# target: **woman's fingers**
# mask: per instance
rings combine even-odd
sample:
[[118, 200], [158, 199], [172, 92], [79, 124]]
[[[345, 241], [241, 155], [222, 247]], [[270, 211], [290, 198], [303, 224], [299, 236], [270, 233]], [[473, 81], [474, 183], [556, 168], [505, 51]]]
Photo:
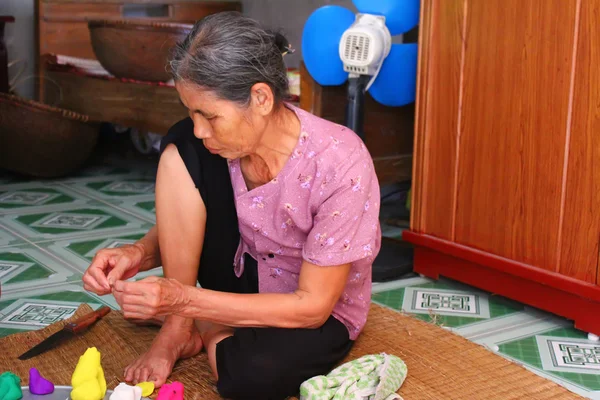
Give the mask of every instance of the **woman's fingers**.
[[109, 273], [107, 276], [107, 282], [111, 287], [124, 276], [127, 271], [131, 268], [132, 262], [130, 258], [124, 255], [115, 260], [115, 265], [113, 269]]
[[105, 289], [88, 275], [84, 275], [83, 280], [84, 285], [83, 286], [86, 291], [89, 291], [94, 293], [98, 295], [105, 295], [110, 293], [110, 290]]
[[110, 292], [111, 288], [106, 277], [106, 273], [104, 268], [90, 267], [87, 272], [87, 274], [91, 279], [94, 282], [105, 290]]
[[109, 250], [100, 250], [93, 259], [91, 264], [88, 268], [84, 276], [84, 279], [87, 275], [90, 286], [94, 286], [98, 285], [105, 290], [108, 290], [110, 293], [110, 286], [106, 276], [108, 271], [111, 267], [110, 262], [111, 256], [113, 255], [113, 251]]

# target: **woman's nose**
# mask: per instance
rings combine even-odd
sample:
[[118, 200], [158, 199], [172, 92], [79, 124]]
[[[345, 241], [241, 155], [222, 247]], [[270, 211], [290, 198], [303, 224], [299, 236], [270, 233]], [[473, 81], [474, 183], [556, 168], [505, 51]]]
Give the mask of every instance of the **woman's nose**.
[[195, 125], [194, 130], [194, 135], [199, 139], [205, 139], [210, 137], [210, 132], [208, 129]]
[[197, 138], [201, 139], [205, 139], [211, 137], [212, 133], [212, 129], [208, 121], [204, 120], [201, 118], [194, 118], [193, 122], [194, 124], [194, 134]]

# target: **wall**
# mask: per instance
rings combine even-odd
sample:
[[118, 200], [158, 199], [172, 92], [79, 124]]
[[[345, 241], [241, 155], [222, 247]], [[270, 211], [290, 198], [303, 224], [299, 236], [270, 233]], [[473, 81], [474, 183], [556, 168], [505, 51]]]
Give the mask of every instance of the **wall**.
[[23, 97], [33, 98], [33, 85], [35, 80], [29, 79], [23, 82], [20, 78], [31, 77], [34, 73], [35, 30], [34, 17], [34, 0], [0, 0], [0, 15], [11, 15], [15, 17], [15, 23], [7, 24], [5, 30], [5, 38], [10, 63], [18, 60], [18, 64], [13, 65], [9, 70], [9, 79], [12, 81], [24, 65], [25, 68], [18, 78], [21, 82], [17, 88], [17, 92]]
[[243, 9], [245, 14], [259, 21], [265, 26], [276, 30], [280, 28], [297, 52], [286, 56], [286, 62], [289, 67], [298, 67], [301, 58], [301, 42], [302, 32], [304, 24], [312, 12], [321, 6], [330, 4], [343, 6], [357, 12], [351, 0], [243, 0]]

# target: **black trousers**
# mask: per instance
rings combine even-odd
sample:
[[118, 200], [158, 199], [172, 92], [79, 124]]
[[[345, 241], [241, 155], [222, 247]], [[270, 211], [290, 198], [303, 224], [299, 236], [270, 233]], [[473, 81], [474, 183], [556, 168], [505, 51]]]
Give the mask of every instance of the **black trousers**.
[[[326, 374], [347, 355], [353, 344], [345, 326], [334, 317], [330, 317], [323, 326], [317, 329], [247, 328], [236, 329], [234, 335], [221, 341], [217, 346], [216, 353], [219, 380], [217, 386], [222, 397], [233, 399], [280, 400], [298, 393], [302, 382], [314, 376]], [[240, 237], [232, 187], [226, 160], [207, 151], [200, 140], [193, 135], [193, 122], [188, 118], [174, 125], [161, 143], [161, 151], [170, 143], [176, 146], [202, 198], [207, 210], [205, 236], [198, 277], [198, 281], [203, 288], [231, 293], [258, 293], [257, 262], [246, 253], [244, 274], [239, 278], [234, 275], [233, 262]]]

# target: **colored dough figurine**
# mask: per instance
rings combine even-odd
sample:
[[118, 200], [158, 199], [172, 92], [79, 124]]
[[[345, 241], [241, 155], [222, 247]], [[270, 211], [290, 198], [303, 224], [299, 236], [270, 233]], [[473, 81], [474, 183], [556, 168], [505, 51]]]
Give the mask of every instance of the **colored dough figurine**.
[[124, 383], [120, 383], [114, 390], [109, 399], [110, 400], [140, 400], [142, 396], [142, 388], [137, 386], [131, 386]]
[[37, 395], [46, 395], [54, 392], [54, 384], [48, 380], [42, 377], [38, 370], [35, 368], [31, 368], [29, 372], [29, 389], [30, 393]]
[[14, 374], [10, 372], [4, 372], [0, 377], [0, 400], [19, 400], [23, 397], [21, 388], [20, 383], [20, 378]]
[[155, 387], [153, 382], [142, 382], [135, 385], [142, 389], [142, 397], [149, 397], [154, 391]]
[[106, 394], [106, 382], [101, 364], [101, 353], [94, 347], [87, 349], [85, 353], [81, 356], [72, 376], [71, 381], [72, 386], [71, 397], [72, 400], [102, 400]]
[[179, 382], [175, 381], [174, 383], [168, 384], [163, 385], [160, 389], [156, 400], [183, 400], [184, 388], [183, 384]]

